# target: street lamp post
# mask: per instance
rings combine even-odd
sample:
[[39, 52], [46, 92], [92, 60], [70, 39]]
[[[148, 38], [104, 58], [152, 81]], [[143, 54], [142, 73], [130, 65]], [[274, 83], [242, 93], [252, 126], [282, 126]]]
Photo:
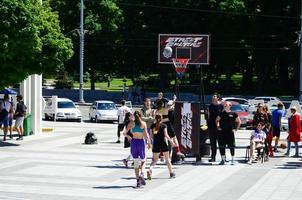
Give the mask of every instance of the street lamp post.
[[80, 78], [79, 95], [79, 102], [84, 103], [83, 90], [83, 70], [84, 52], [84, 0], [81, 0], [80, 11], [80, 53]]

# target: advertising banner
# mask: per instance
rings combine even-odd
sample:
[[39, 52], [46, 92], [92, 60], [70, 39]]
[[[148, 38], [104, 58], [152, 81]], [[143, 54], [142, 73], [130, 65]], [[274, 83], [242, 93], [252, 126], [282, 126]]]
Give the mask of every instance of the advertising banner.
[[175, 105], [175, 118], [174, 125], [175, 133], [179, 142], [180, 148], [183, 153], [188, 154], [199, 154], [200, 150], [200, 106], [198, 102], [192, 102], [194, 103], [186, 102], [176, 102]]

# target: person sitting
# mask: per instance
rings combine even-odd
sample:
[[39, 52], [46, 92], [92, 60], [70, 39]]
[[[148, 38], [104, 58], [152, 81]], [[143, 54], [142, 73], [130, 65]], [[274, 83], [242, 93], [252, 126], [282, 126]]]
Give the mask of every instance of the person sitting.
[[262, 130], [264, 125], [260, 122], [261, 123], [258, 123], [255, 129], [255, 130], [252, 131], [250, 141], [250, 158], [248, 162], [248, 164], [252, 164], [251, 163], [256, 161], [254, 154], [256, 148], [258, 152], [259, 150], [260, 152], [260, 148], [263, 148], [265, 143], [266, 135], [266, 133]]

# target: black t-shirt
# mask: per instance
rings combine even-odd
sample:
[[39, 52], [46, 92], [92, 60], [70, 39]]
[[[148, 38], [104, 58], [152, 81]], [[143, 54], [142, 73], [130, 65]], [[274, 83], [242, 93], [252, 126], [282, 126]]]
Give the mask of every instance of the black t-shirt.
[[153, 124], [152, 123], [151, 128], [153, 135], [153, 143], [160, 143], [165, 142], [165, 140], [164, 129], [167, 128], [167, 125], [166, 125], [162, 123], [161, 123], [159, 128], [160, 129], [156, 130], [156, 124]]
[[223, 108], [224, 107], [220, 104], [216, 104], [218, 105], [211, 104], [209, 107], [209, 111], [210, 115], [208, 123], [209, 128], [216, 128], [216, 119], [218, 115], [222, 112]]
[[230, 131], [235, 128], [235, 121], [238, 116], [238, 114], [234, 112], [229, 112], [223, 111], [223, 112], [219, 114], [220, 118], [221, 118], [219, 122], [220, 127], [221, 129], [226, 131]]

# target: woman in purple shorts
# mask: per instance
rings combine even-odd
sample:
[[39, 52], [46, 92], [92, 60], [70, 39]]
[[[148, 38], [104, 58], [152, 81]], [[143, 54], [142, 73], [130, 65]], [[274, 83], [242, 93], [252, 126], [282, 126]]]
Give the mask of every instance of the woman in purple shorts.
[[[134, 168], [137, 181], [137, 186], [135, 187], [140, 188], [141, 186], [146, 184], [144, 176], [145, 162], [145, 140], [147, 141], [148, 149], [152, 148], [151, 147], [151, 143], [147, 129], [146, 123], [141, 119], [141, 115], [140, 111], [135, 111], [134, 114], [134, 122], [130, 122], [124, 132], [125, 137], [127, 137], [131, 144], [130, 146], [131, 150], [130, 151], [134, 161]], [[129, 135], [125, 134], [129, 131], [130, 129], [133, 135], [132, 139]]]

